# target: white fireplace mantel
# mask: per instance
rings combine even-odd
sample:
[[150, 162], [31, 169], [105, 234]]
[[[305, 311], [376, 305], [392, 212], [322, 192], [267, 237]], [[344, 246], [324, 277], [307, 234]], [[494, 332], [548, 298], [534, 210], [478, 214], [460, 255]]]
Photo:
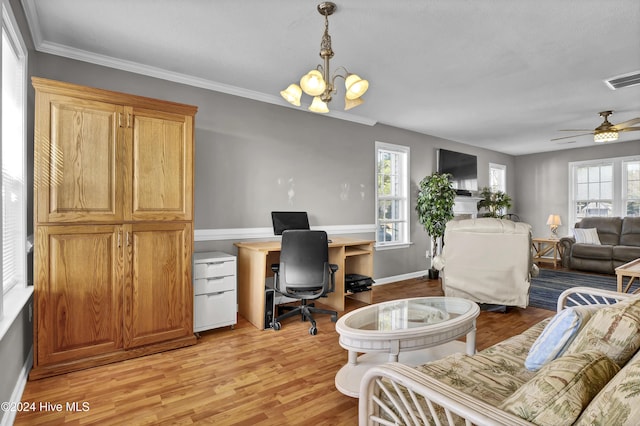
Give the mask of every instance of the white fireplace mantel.
[[482, 200], [482, 198], [467, 196], [456, 196], [454, 205], [453, 210], [454, 216], [461, 216], [465, 217], [476, 218], [478, 213], [477, 203]]

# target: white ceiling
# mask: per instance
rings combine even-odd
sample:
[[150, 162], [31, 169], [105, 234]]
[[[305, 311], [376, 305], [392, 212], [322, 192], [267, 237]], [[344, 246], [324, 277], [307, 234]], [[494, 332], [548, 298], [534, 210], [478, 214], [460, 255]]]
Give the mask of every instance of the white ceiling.
[[[614, 124], [640, 116], [640, 85], [613, 91], [604, 84], [605, 79], [640, 70], [640, 0], [409, 0], [397, 1], [365, 0], [337, 0], [337, 11], [328, 19], [335, 55], [331, 63], [332, 71], [341, 65], [371, 81], [363, 106], [343, 112], [343, 86], [329, 106], [334, 116], [368, 124], [382, 123], [514, 155], [594, 145], [590, 135], [552, 142], [551, 138], [570, 135], [558, 129], [593, 129], [601, 123], [598, 111], [615, 110], [610, 120]], [[37, 50], [286, 106], [290, 106], [278, 95], [281, 90], [321, 62], [318, 53], [325, 20], [315, 9], [319, 1], [304, 0], [22, 0]], [[620, 141], [640, 140], [640, 132], [622, 133]], [[311, 103], [305, 94], [302, 102]]]

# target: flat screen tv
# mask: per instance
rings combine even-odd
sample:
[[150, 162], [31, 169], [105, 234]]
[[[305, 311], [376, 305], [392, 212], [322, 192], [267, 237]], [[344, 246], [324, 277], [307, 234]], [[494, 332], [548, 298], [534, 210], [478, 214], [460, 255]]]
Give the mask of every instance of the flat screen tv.
[[278, 211], [271, 212], [274, 232], [275, 235], [282, 235], [282, 232], [289, 229], [299, 229], [306, 230], [310, 229], [307, 212]]
[[477, 191], [477, 157], [473, 155], [456, 152], [443, 149], [438, 149], [437, 154], [437, 171], [440, 173], [448, 173], [452, 176], [451, 180], [454, 188], [461, 194], [470, 191]]

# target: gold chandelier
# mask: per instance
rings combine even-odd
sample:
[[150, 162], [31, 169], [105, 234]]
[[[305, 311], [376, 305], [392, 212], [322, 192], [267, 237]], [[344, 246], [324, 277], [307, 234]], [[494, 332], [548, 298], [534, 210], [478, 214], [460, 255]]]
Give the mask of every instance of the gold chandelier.
[[[300, 106], [300, 100], [303, 92], [314, 98], [308, 110], [319, 113], [329, 113], [328, 104], [332, 99], [332, 94], [336, 93], [335, 81], [339, 77], [345, 80], [345, 111], [364, 103], [362, 96], [367, 90], [370, 83], [366, 80], [362, 79], [356, 74], [350, 73], [343, 67], [339, 67], [330, 78], [330, 60], [334, 54], [331, 45], [331, 37], [328, 32], [328, 17], [334, 13], [337, 7], [333, 2], [322, 2], [317, 7], [318, 12], [325, 17], [325, 28], [320, 47], [320, 56], [324, 61], [324, 65], [320, 64], [315, 68], [300, 78], [300, 85], [293, 83], [280, 93], [283, 98], [293, 105]], [[344, 75], [337, 73], [338, 70], [342, 70]]]

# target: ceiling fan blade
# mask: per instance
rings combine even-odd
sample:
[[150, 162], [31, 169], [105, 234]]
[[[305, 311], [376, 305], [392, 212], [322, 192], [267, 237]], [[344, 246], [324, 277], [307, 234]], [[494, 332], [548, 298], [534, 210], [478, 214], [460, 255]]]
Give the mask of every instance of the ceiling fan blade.
[[619, 132], [634, 131], [640, 131], [640, 127], [626, 127], [618, 130]]
[[616, 129], [620, 131], [621, 130], [630, 126], [640, 123], [640, 117], [632, 119], [619, 123], [613, 126]]
[[587, 133], [575, 135], [563, 137], [551, 139], [551, 141], [561, 140], [562, 139], [575, 138], [587, 135], [591, 135], [594, 133], [592, 132], [588, 133]]
[[578, 132], [593, 132], [593, 130], [591, 129], [560, 129], [562, 130], [557, 130], [560, 131]]

